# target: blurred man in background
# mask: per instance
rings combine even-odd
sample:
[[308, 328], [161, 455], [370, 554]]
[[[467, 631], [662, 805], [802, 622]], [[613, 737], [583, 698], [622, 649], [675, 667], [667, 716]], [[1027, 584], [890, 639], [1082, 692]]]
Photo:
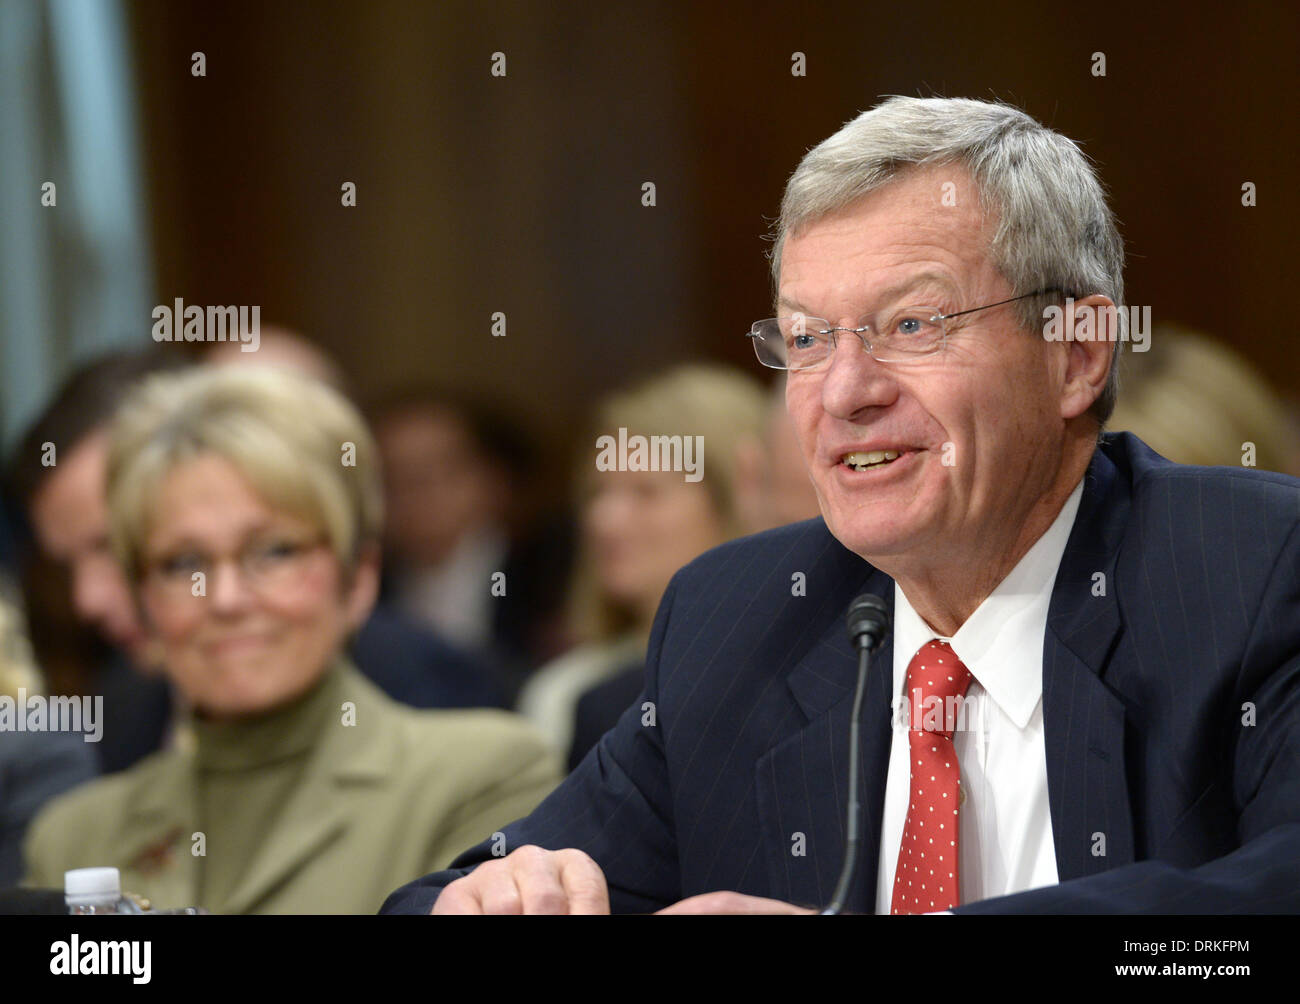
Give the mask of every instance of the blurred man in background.
[[[88, 363], [72, 374], [31, 426], [10, 459], [10, 485], [27, 518], [37, 547], [28, 549], [24, 566], [24, 584], [37, 660], [55, 693], [91, 693], [104, 696], [105, 735], [95, 748], [104, 773], [122, 770], [163, 745], [172, 706], [169, 685], [155, 673], [156, 661], [125, 582], [108, 546], [108, 517], [103, 491], [107, 453], [106, 426], [127, 391], [146, 375], [187, 365], [187, 356], [150, 349], [139, 353], [110, 355]], [[68, 610], [98, 636], [97, 643], [64, 619]]]
[[562, 590], [572, 559], [572, 528], [566, 516], [538, 518], [535, 487], [538, 447], [499, 411], [451, 394], [423, 390], [400, 394], [376, 410], [373, 422], [383, 462], [387, 511], [385, 595], [397, 606], [461, 645], [507, 664], [514, 690], [536, 666], [568, 647], [563, 631]]

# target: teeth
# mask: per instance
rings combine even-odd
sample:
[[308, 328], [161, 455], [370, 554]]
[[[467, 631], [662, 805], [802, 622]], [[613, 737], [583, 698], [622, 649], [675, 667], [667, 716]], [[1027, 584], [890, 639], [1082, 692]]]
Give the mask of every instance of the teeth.
[[882, 465], [896, 459], [900, 455], [898, 451], [889, 450], [864, 452], [856, 451], [846, 454], [842, 459], [842, 463], [857, 470], [861, 470]]

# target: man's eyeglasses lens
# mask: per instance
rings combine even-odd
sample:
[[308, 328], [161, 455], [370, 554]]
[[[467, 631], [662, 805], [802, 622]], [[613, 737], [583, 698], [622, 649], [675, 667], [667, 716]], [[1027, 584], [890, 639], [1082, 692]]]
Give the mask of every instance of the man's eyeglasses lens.
[[759, 362], [772, 368], [798, 370], [819, 366], [829, 359], [838, 340], [845, 337], [858, 337], [878, 361], [906, 361], [932, 353], [943, 345], [945, 334], [944, 320], [939, 309], [927, 306], [899, 307], [878, 316], [860, 329], [837, 327], [827, 320], [797, 313], [783, 317], [766, 319], [754, 324], [750, 332]]

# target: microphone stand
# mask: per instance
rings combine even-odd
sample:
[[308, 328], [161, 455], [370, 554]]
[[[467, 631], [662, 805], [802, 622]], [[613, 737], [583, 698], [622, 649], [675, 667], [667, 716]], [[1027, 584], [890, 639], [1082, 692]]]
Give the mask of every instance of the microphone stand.
[[860, 721], [872, 651], [872, 639], [868, 634], [858, 637], [859, 666], [850, 727], [850, 748], [845, 857], [839, 878], [830, 904], [823, 909], [820, 915], [837, 915], [841, 913], [856, 871], [860, 839], [861, 807], [859, 797], [859, 776], [861, 755], [860, 732]]

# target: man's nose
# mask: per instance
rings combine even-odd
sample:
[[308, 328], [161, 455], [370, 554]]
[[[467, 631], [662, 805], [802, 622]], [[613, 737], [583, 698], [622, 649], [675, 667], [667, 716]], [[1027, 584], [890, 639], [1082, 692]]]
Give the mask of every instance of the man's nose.
[[836, 346], [828, 364], [822, 387], [822, 401], [824, 410], [835, 417], [850, 420], [868, 408], [888, 406], [898, 397], [898, 383], [888, 365], [880, 363], [867, 351], [865, 339], [869, 342], [872, 331], [858, 333], [852, 330], [836, 331]]

